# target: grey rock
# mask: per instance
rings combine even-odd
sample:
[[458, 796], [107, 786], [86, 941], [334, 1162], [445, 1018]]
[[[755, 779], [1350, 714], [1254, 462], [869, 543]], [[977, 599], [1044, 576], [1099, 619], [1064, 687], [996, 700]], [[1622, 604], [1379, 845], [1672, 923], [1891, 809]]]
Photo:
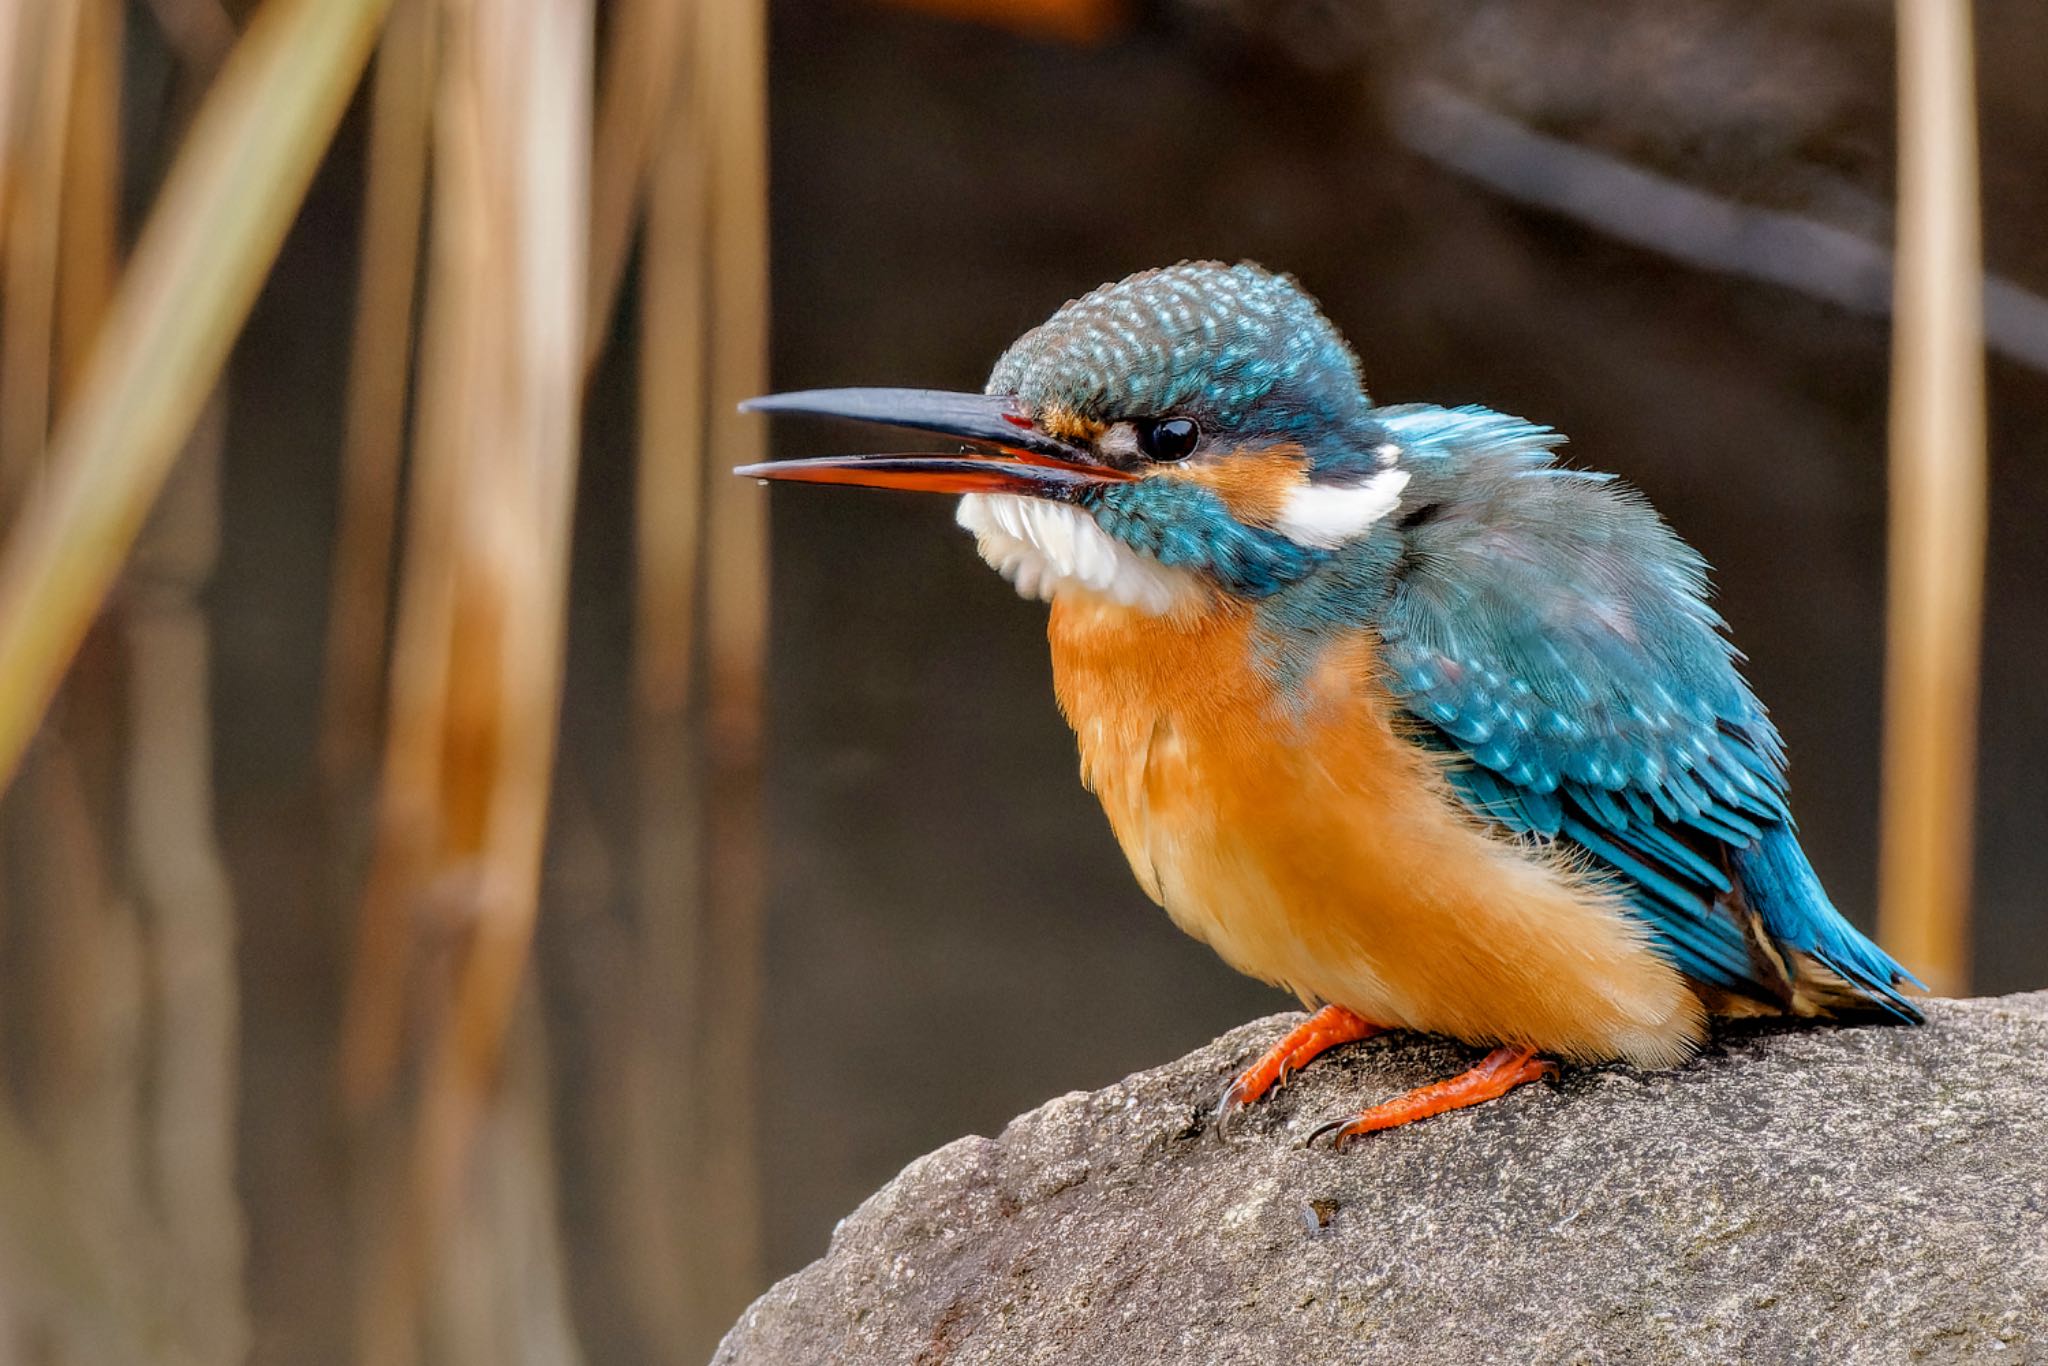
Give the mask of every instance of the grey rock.
[[1299, 1017], [1277, 1016], [1236, 1030], [1182, 1059], [1096, 1092], [1067, 1094], [1012, 1122], [997, 1138], [965, 1137], [915, 1162], [840, 1224], [824, 1257], [764, 1294], [725, 1338], [716, 1363], [939, 1363], [1650, 1362], [2048, 1361], [2048, 993], [1932, 1004], [1927, 1028], [1823, 1027], [1725, 1033], [1699, 1060], [1675, 1070], [1575, 1069], [1484, 1106], [1367, 1138], [1340, 1154], [1302, 1144], [1316, 1123], [1460, 1069], [1472, 1051], [1402, 1034], [1336, 1050], [1218, 1137], [1206, 1116], [1226, 1080]]

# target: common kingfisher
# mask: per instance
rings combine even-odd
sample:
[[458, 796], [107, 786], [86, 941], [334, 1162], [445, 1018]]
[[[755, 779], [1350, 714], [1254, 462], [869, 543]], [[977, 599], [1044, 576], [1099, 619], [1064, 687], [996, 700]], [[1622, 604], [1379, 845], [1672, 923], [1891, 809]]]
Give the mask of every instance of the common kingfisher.
[[1694, 1053], [1714, 1016], [1922, 1016], [1900, 988], [1915, 979], [1836, 911], [1800, 846], [1788, 805], [1785, 752], [1709, 600], [1705, 564], [1640, 495], [1610, 475], [1561, 466], [1559, 432], [1485, 407], [1373, 403], [1353, 350], [1294, 279], [1252, 265], [1203, 262], [1143, 272], [1069, 302], [1002, 354], [982, 395], [863, 387], [768, 395], [746, 408], [890, 424], [972, 443], [956, 453], [857, 455], [747, 465], [744, 477], [954, 493], [982, 557], [1026, 596], [1046, 600], [1057, 702], [1077, 736], [1081, 765], [1145, 894], [1231, 965], [1320, 1007], [1229, 1086], [1218, 1110], [1247, 1106], [1325, 1049], [1397, 1028], [1441, 1034], [1493, 1050], [1472, 1070], [1322, 1127], [1336, 1142], [1493, 1098], [1556, 1069], [1551, 1059], [1667, 1066]]

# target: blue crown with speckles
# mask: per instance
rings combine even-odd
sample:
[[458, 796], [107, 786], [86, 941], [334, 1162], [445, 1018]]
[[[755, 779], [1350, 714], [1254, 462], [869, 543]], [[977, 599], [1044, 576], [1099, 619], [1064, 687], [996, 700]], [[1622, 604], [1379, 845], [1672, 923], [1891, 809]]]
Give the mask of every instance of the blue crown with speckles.
[[1057, 407], [1086, 420], [1102, 421], [1185, 413], [1228, 428], [1258, 410], [1259, 429], [1274, 438], [1341, 429], [1363, 419], [1369, 408], [1356, 355], [1314, 302], [1291, 278], [1248, 263], [1189, 262], [1132, 275], [1068, 303], [1006, 350], [990, 375], [988, 393], [1013, 393], [1035, 408]]

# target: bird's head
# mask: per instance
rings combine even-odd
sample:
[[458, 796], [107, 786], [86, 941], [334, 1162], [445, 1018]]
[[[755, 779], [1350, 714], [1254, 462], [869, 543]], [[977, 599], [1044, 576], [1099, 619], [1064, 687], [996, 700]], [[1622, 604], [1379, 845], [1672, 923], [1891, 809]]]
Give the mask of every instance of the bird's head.
[[1072, 587], [1158, 614], [1182, 610], [1221, 594], [1260, 600], [1300, 580], [1364, 539], [1398, 507], [1409, 477], [1398, 446], [1376, 420], [1354, 354], [1313, 302], [1291, 279], [1247, 264], [1190, 263], [1135, 275], [1070, 302], [1011, 346], [997, 362], [983, 395], [883, 388], [810, 391], [752, 400], [749, 410], [837, 416], [939, 433], [973, 443], [973, 449], [950, 453], [827, 457], [743, 467], [741, 475], [772, 479], [962, 493], [959, 522], [977, 535], [982, 555], [1027, 595], [1045, 598]]

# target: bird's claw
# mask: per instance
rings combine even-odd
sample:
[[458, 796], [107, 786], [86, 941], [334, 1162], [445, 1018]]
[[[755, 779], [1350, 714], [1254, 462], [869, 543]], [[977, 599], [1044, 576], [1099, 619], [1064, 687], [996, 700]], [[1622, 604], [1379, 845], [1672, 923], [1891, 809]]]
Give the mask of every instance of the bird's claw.
[[1236, 1077], [1220, 1098], [1212, 1115], [1213, 1127], [1221, 1137], [1233, 1116], [1280, 1088], [1307, 1063], [1338, 1044], [1357, 1041], [1381, 1032], [1381, 1028], [1341, 1006], [1325, 1005], [1289, 1031]]
[[1270, 1084], [1254, 1087], [1249, 1078], [1250, 1073], [1241, 1074], [1227, 1087], [1219, 1098], [1215, 1111], [1219, 1118], [1228, 1113], [1242, 1112], [1272, 1093], [1284, 1088], [1291, 1072], [1284, 1069]]
[[1287, 1075], [1284, 1071], [1280, 1078], [1267, 1087], [1255, 1093], [1248, 1084], [1249, 1073], [1242, 1073], [1223, 1091], [1211, 1113], [1211, 1132], [1219, 1139], [1226, 1139], [1237, 1121], [1263, 1096], [1284, 1086]]
[[1323, 1123], [1312, 1130], [1303, 1142], [1303, 1148], [1312, 1148], [1317, 1141], [1326, 1135], [1335, 1133], [1336, 1137], [1332, 1140], [1332, 1152], [1342, 1152], [1347, 1143], [1357, 1135], [1347, 1132], [1355, 1121], [1351, 1117]]
[[1226, 1091], [1222, 1097], [1210, 1112], [1209, 1134], [1220, 1142], [1230, 1137], [1229, 1130], [1232, 1124], [1242, 1108], [1233, 1104], [1230, 1091]]

